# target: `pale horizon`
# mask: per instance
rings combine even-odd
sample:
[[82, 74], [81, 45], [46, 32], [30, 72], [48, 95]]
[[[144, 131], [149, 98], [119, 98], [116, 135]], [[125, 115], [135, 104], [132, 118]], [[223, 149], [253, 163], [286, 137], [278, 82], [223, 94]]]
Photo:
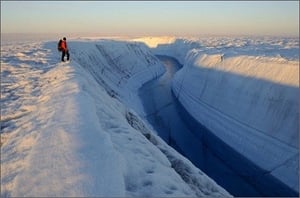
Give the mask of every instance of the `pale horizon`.
[[103, 1], [95, 2], [56, 2], [49, 2], [45, 1], [39, 2], [17, 2], [1, 1], [1, 34], [59, 34], [81, 36], [125, 36], [132, 37], [155, 36], [214, 36], [299, 36], [299, 1], [251, 2], [201, 2], [171, 2], [107, 2]]

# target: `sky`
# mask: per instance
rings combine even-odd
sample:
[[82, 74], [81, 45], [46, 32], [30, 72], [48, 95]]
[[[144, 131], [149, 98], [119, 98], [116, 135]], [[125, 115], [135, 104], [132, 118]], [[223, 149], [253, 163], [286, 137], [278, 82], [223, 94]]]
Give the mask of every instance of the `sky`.
[[53, 1], [1, 1], [1, 33], [37, 33], [41, 34], [50, 33], [79, 34], [91, 34], [106, 36], [186, 36], [209, 35], [252, 35], [291, 36], [299, 36], [299, 1], [139, 1]]

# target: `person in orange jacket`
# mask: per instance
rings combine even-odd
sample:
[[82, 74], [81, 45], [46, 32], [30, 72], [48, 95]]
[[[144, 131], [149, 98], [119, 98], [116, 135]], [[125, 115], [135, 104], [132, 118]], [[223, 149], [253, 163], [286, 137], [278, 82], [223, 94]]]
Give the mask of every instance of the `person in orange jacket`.
[[61, 61], [65, 62], [64, 61], [64, 58], [66, 54], [67, 56], [67, 60], [69, 61], [70, 56], [69, 51], [67, 46], [66, 37], [64, 37], [60, 44], [60, 46], [62, 53]]

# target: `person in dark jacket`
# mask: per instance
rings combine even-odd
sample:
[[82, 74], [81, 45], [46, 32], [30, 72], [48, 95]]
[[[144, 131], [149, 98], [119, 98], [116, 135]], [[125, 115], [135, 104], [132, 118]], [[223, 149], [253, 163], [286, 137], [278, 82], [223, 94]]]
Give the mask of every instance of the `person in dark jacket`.
[[67, 56], [67, 60], [69, 61], [70, 56], [69, 51], [67, 46], [66, 37], [64, 37], [62, 41], [60, 46], [61, 48], [62, 54], [61, 61], [65, 62], [64, 61], [64, 58], [66, 54]]

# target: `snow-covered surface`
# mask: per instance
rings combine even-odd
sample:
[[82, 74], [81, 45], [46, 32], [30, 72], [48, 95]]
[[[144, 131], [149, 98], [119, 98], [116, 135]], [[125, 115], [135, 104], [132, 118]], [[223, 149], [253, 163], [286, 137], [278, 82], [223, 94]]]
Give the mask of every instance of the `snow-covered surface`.
[[172, 44], [176, 41], [176, 37], [170, 37], [167, 36], [163, 37], [144, 37], [132, 39], [132, 41], [138, 42], [142, 42], [146, 44], [151, 48], [157, 48], [159, 44], [160, 45], [167, 45]]
[[177, 72], [173, 80], [173, 90], [179, 101], [192, 116], [238, 152], [299, 193], [299, 38], [229, 38], [177, 39], [170, 43], [168, 38], [165, 42], [152, 38], [142, 38], [137, 40], [143, 42], [150, 46], [155, 53], [176, 57], [184, 65], [183, 69]]
[[6, 44], [1, 46], [1, 197], [12, 196], [45, 196], [49, 197], [60, 196], [96, 196], [115, 197], [136, 196], [143, 197], [150, 196], [161, 197], [230, 196], [227, 192], [197, 168], [188, 160], [179, 154], [165, 143], [141, 120], [136, 112], [143, 112], [142, 107], [137, 96], [137, 89], [145, 82], [161, 74], [164, 70], [163, 66], [152, 54], [145, 45], [111, 40], [87, 41], [68, 41], [71, 54], [71, 62], [59, 63], [60, 55], [56, 50], [56, 42]]
[[288, 38], [282, 37], [213, 37], [205, 36], [207, 37], [195, 38], [189, 38], [159, 37], [148, 37], [132, 39], [137, 42], [142, 42], [146, 44], [153, 49], [153, 52], [157, 54], [168, 55], [174, 57], [182, 64], [184, 64], [186, 56], [191, 49], [196, 49], [204, 53], [212, 55], [216, 54], [220, 54], [226, 57], [240, 56], [242, 55], [260, 57], [266, 57], [281, 58], [281, 60], [292, 60], [299, 61], [299, 38], [295, 37]]

